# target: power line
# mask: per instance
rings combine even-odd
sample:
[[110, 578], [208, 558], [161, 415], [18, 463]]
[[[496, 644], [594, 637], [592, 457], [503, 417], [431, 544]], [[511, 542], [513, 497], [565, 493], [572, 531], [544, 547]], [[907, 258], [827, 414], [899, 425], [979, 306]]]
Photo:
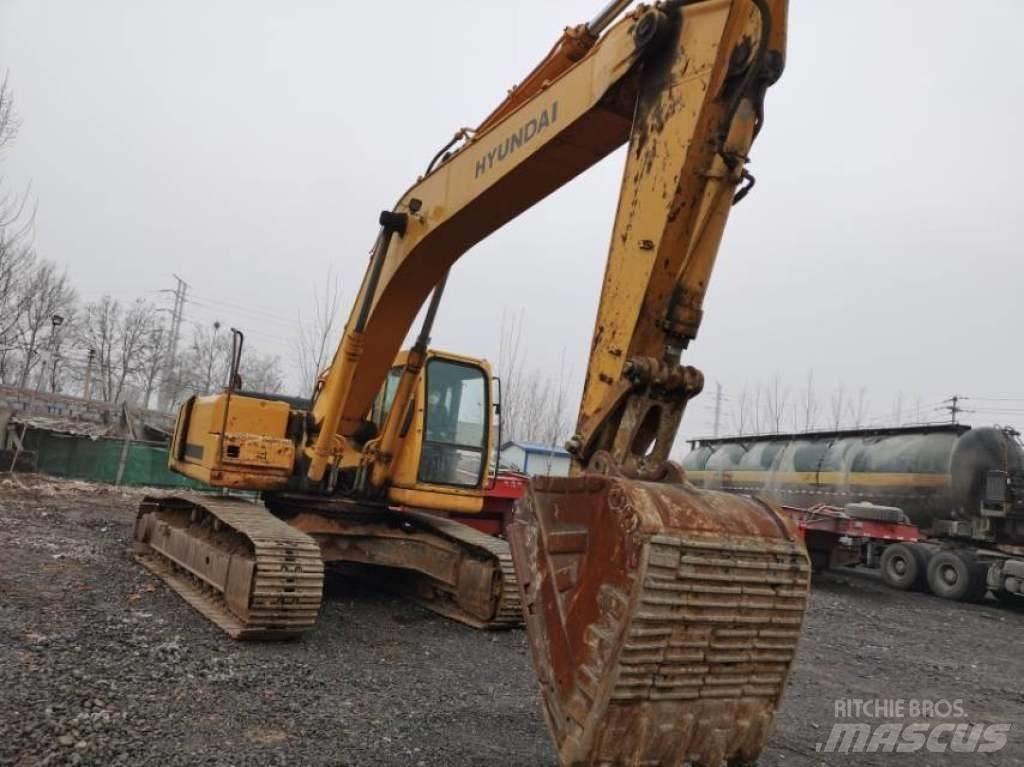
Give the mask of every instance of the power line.
[[295, 317], [289, 319], [258, 308], [237, 304], [217, 298], [213, 298], [203, 295], [193, 294], [194, 298], [192, 302], [202, 304], [216, 308], [226, 307], [231, 309], [278, 322], [296, 325], [302, 325]]
[[[289, 345], [294, 343], [294, 339], [281, 336], [256, 326], [252, 326], [244, 323], [237, 323], [245, 334], [273, 340], [281, 344]], [[191, 325], [195, 330], [199, 331], [208, 330], [210, 322], [202, 322], [195, 320], [186, 320], [187, 324]], [[214, 315], [214, 322], [219, 322], [219, 319]]]
[[293, 327], [296, 331], [302, 328], [298, 322], [291, 323], [291, 327], [281, 328], [279, 323], [274, 323], [270, 326], [274, 330], [270, 330], [262, 323], [267, 321], [263, 318], [258, 318], [255, 322], [248, 318], [233, 317], [231, 312], [219, 307], [189, 299], [188, 303], [195, 311], [217, 321], [228, 319], [230, 324], [234, 324], [247, 333], [254, 329], [266, 336], [273, 336], [286, 343], [294, 343], [294, 337], [287, 337], [280, 335], [278, 331], [290, 331]]

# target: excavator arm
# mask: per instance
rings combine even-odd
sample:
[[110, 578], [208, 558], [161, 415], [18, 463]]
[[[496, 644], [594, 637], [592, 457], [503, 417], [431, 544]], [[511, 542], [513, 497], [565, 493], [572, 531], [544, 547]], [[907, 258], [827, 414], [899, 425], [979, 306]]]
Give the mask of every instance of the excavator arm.
[[[786, 4], [780, 0], [710, 0], [639, 8], [596, 38], [595, 31], [611, 14], [602, 14], [589, 25], [568, 29], [545, 61], [487, 118], [466, 144], [446, 157], [381, 216], [381, 230], [337, 356], [313, 409], [318, 431], [309, 451], [308, 478], [319, 481], [330, 464], [339, 461], [362, 422], [420, 307], [452, 266], [470, 247], [625, 143], [629, 146], [576, 433], [568, 446], [580, 468], [605, 455], [632, 473], [656, 474], [667, 458], [686, 399], [700, 391], [700, 373], [677, 365], [681, 351], [697, 333], [703, 299], [719, 242], [738, 185], [746, 179], [745, 161], [760, 119], [764, 89], [781, 74]], [[391, 418], [403, 418], [402, 396]], [[387, 472], [377, 472], [377, 482], [386, 482]]]

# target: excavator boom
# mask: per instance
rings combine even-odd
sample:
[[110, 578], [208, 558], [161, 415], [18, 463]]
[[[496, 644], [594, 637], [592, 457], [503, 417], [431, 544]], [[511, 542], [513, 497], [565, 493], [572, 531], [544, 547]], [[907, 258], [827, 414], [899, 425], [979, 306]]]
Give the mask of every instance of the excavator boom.
[[[698, 332], [702, 303], [724, 226], [739, 183], [752, 183], [745, 167], [753, 137], [760, 126], [765, 89], [782, 74], [786, 0], [706, 0], [642, 6], [609, 28], [577, 62], [560, 53], [566, 36], [540, 68], [550, 80], [529, 76], [484, 122], [471, 140], [434, 167], [381, 216], [381, 230], [338, 353], [313, 410], [318, 432], [309, 451], [308, 478], [317, 482], [362, 427], [366, 413], [421, 306], [453, 265], [469, 248], [622, 145], [630, 144], [609, 253], [576, 437], [570, 445], [582, 467], [600, 450], [614, 450], [619, 461], [627, 459], [626, 435], [613, 442], [632, 381], [652, 364], [649, 375], [675, 375], [679, 353]], [[679, 418], [663, 417], [653, 463], [666, 459]], [[690, 373], [686, 385], [699, 388], [699, 379]]]

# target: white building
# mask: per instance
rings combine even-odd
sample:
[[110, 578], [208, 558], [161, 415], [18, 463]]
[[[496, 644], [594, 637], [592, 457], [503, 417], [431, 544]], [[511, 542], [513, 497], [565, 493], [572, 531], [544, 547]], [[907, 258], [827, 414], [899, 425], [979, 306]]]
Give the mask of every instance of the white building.
[[569, 453], [561, 447], [520, 441], [509, 441], [502, 444], [500, 458], [503, 465], [531, 475], [568, 476], [571, 462]]

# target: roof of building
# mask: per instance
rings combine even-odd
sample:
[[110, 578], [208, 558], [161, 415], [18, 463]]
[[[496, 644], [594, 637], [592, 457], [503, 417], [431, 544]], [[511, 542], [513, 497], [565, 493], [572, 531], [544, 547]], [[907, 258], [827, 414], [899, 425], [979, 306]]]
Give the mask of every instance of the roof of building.
[[562, 447], [558, 445], [547, 445], [531, 442], [515, 440], [510, 440], [502, 444], [501, 449], [504, 450], [511, 446], [519, 447], [528, 453], [550, 455], [565, 457], [569, 457], [570, 454]]
[[114, 426], [75, 419], [40, 415], [15, 414], [10, 417], [10, 424], [23, 426], [29, 429], [79, 436], [85, 436], [95, 439], [113, 434], [115, 430]]

